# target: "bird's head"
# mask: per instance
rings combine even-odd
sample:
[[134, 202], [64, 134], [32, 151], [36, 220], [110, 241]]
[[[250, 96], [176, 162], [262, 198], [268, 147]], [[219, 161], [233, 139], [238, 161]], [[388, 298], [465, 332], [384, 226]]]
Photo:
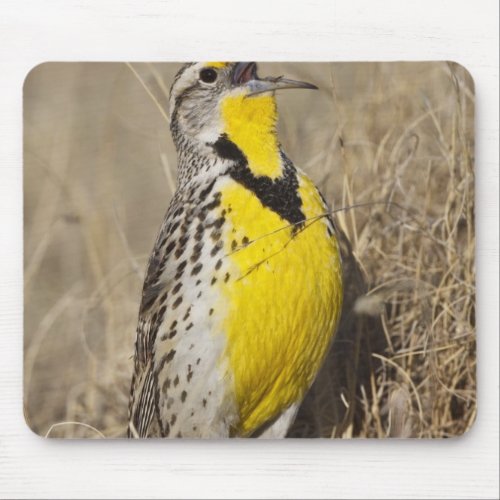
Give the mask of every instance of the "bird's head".
[[287, 79], [281, 76], [260, 78], [257, 74], [257, 65], [253, 62], [199, 62], [184, 65], [177, 74], [171, 89], [170, 102], [171, 130], [177, 147], [181, 148], [185, 145], [203, 152], [213, 150], [213, 146], [221, 136], [228, 137], [242, 150], [251, 136], [254, 143], [258, 142], [259, 137], [275, 133], [277, 118], [276, 104], [274, 94], [275, 90], [299, 88], [312, 89], [318, 88], [309, 83]]

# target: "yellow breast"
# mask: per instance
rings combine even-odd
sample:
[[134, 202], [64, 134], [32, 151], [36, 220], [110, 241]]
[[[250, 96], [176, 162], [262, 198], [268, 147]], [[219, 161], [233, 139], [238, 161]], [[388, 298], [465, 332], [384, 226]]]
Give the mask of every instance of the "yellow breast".
[[[292, 404], [301, 400], [320, 367], [332, 338], [340, 315], [342, 299], [342, 288], [340, 256], [335, 237], [329, 236], [324, 218], [313, 219], [294, 232], [287, 221], [263, 205], [253, 193], [232, 180], [223, 190], [220, 211], [224, 210], [228, 222], [225, 237], [225, 250], [230, 259], [233, 277], [221, 286], [222, 297], [229, 306], [224, 320], [223, 329], [227, 338], [226, 357], [234, 385], [234, 391], [240, 418], [238, 434], [248, 435]], [[325, 212], [325, 208], [313, 183], [302, 174], [299, 178], [299, 188], [304, 216], [311, 219]]]

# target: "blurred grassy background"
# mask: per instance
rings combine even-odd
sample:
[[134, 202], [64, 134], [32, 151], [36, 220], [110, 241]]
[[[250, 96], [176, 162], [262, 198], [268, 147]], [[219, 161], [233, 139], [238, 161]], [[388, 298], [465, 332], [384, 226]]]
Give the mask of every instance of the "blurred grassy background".
[[[453, 63], [261, 63], [260, 75], [283, 75], [315, 83], [321, 90], [278, 93], [280, 138], [286, 153], [318, 183], [334, 209], [368, 203], [372, 205], [336, 212], [337, 223], [346, 234], [353, 251], [344, 240], [347, 291], [343, 322], [325, 366], [305, 401], [290, 436], [381, 437], [445, 437], [458, 435], [469, 429], [475, 418], [475, 322], [473, 132], [474, 89], [468, 72]], [[136, 320], [145, 265], [174, 187], [176, 158], [166, 117], [168, 88], [180, 64], [46, 63], [32, 70], [24, 86], [24, 155], [25, 329], [24, 400], [26, 421], [36, 433], [57, 437], [121, 437], [125, 432]]]

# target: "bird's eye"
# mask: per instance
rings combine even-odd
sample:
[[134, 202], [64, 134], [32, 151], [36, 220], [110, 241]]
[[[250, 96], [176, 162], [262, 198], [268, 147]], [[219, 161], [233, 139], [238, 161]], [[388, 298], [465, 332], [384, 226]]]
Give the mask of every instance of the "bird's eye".
[[213, 83], [216, 81], [217, 77], [218, 76], [216, 71], [212, 68], [205, 68], [200, 71], [199, 77], [202, 82], [207, 83]]

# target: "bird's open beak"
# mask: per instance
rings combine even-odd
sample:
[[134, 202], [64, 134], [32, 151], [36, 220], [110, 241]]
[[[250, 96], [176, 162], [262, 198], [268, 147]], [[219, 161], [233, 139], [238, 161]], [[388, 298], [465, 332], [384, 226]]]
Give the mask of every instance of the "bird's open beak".
[[232, 78], [232, 84], [235, 86], [245, 86], [249, 91], [247, 96], [251, 96], [262, 93], [274, 91], [282, 89], [292, 89], [296, 88], [309, 89], [318, 89], [318, 87], [310, 83], [283, 78], [282, 76], [278, 77], [271, 77], [259, 78], [257, 75], [257, 66], [255, 62], [238, 62], [233, 69]]

